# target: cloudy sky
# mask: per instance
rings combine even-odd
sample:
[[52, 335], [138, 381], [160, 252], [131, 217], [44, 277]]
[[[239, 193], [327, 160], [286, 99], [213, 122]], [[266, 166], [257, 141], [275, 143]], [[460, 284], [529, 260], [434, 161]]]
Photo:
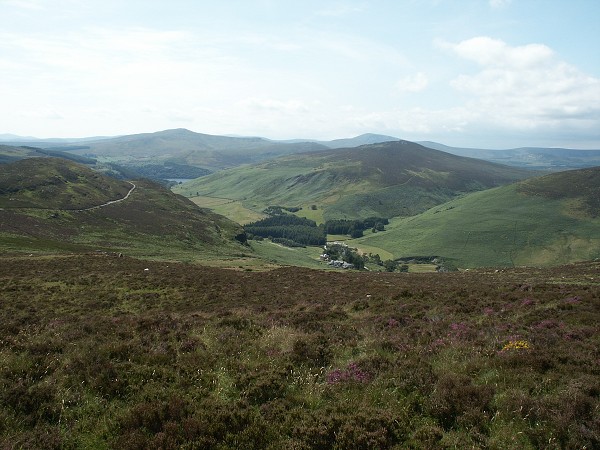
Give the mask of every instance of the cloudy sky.
[[109, 0], [0, 0], [0, 132], [39, 137], [75, 137], [128, 134], [184, 127], [200, 133], [262, 136], [274, 139], [303, 138], [332, 139], [380, 132], [410, 140], [432, 140], [455, 146], [506, 148], [521, 146], [557, 146], [600, 149], [600, 1], [592, 0]]

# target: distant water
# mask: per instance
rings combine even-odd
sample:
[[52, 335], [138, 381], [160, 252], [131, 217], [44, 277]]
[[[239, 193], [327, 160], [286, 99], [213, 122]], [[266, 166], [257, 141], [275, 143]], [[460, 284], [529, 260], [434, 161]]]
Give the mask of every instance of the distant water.
[[179, 183], [184, 183], [193, 179], [175, 178], [169, 178], [168, 181], [173, 181]]

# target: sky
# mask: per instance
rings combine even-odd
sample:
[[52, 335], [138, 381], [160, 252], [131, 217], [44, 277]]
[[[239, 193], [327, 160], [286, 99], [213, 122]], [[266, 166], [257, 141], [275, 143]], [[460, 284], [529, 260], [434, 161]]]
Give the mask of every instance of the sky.
[[600, 149], [600, 0], [587, 0], [105, 0], [0, 0], [0, 132], [40, 138], [110, 136], [183, 128], [206, 134], [256, 136], [274, 139], [338, 139], [374, 132], [413, 141], [434, 141], [457, 147], [506, 148], [529, 146]]

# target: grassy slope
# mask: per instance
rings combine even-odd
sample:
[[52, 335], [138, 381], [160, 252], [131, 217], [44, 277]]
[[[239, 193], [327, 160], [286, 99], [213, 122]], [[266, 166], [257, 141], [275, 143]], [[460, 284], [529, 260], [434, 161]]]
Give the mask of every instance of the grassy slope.
[[521, 449], [598, 448], [600, 444], [600, 327], [600, 267], [598, 263], [547, 269], [515, 269], [439, 274], [334, 273], [293, 268], [254, 273], [113, 257], [87, 256], [0, 258], [0, 448], [156, 448], [339, 449], [458, 448]]
[[558, 264], [600, 258], [600, 219], [599, 215], [600, 183], [600, 168], [594, 168], [555, 174], [485, 191], [474, 193], [431, 209], [415, 217], [393, 220], [386, 232], [367, 236], [358, 241], [372, 246], [387, 249], [397, 257], [425, 255], [436, 255], [454, 259], [461, 267]]
[[269, 205], [300, 206], [307, 210], [314, 203], [322, 213], [323, 219], [348, 217], [357, 218], [376, 215], [388, 217], [412, 215], [454, 197], [459, 193], [472, 191], [503, 184], [530, 176], [530, 172], [448, 154], [404, 141], [365, 146], [354, 149], [334, 150], [288, 156], [260, 164], [233, 169], [192, 181], [176, 187], [176, 192], [189, 196], [206, 196], [223, 197], [242, 201], [247, 208], [259, 211]]
[[[88, 211], [76, 211], [72, 209], [92, 206], [123, 197], [131, 187], [128, 183], [109, 178], [72, 163], [50, 159], [28, 160], [1, 167], [10, 191], [0, 194], [0, 204], [11, 206], [0, 210], [0, 248], [11, 251], [65, 251], [101, 249], [157, 258], [197, 259], [223, 257], [244, 252], [243, 248], [233, 239], [242, 230], [239, 226], [223, 217], [199, 208], [190, 201], [148, 181], [136, 181], [137, 188], [126, 201]], [[29, 169], [26, 177], [19, 181], [24, 165]], [[33, 208], [15, 208], [19, 205]], [[52, 196], [46, 195], [50, 189]]]

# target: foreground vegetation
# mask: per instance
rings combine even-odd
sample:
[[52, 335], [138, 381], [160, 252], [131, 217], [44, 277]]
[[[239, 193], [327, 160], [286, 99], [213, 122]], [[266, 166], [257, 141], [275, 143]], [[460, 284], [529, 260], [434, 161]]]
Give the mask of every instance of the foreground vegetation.
[[517, 269], [436, 274], [339, 273], [290, 268], [261, 272], [233, 271], [175, 263], [162, 263], [98, 255], [34, 257], [3, 255], [0, 268], [0, 448], [248, 448], [328, 449], [332, 448], [599, 448], [600, 440], [600, 262], [545, 269]]

